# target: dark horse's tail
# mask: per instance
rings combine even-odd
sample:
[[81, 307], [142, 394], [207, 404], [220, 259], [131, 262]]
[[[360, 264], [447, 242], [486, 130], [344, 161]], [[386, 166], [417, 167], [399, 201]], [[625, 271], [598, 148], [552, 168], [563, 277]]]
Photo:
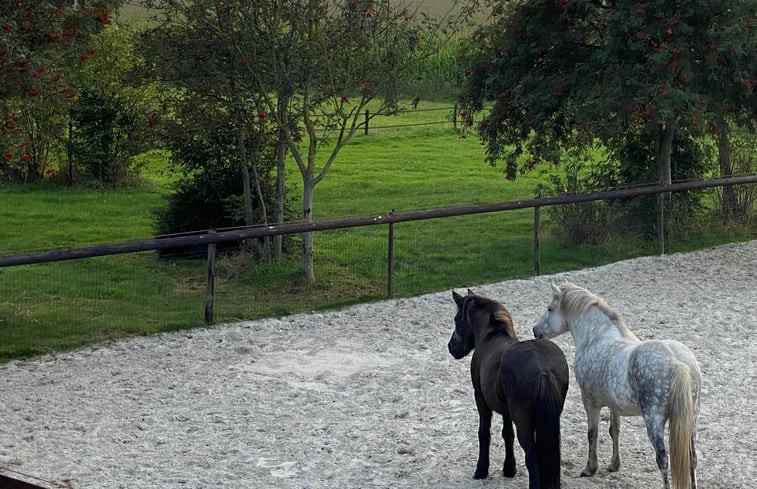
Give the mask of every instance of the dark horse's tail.
[[557, 381], [554, 375], [550, 372], [542, 372], [536, 377], [533, 408], [534, 412], [534, 423], [539, 477], [542, 489], [560, 489], [561, 462], [560, 453], [560, 416], [562, 409], [562, 404]]

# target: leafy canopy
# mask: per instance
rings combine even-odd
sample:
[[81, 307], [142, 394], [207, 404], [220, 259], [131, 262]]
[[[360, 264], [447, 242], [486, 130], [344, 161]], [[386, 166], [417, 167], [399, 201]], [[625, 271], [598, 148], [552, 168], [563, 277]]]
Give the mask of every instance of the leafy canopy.
[[726, 115], [747, 121], [755, 119], [755, 86], [757, 82], [757, 28], [757, 4], [750, 0], [702, 0], [683, 2], [671, 0], [531, 0], [514, 3], [496, 1], [494, 21], [477, 32], [474, 41], [479, 48], [471, 58], [461, 102], [474, 110], [482, 110], [486, 100], [495, 103], [477, 128], [488, 145], [488, 158], [492, 164], [504, 157], [507, 176], [515, 179], [518, 157], [526, 151], [535, 160], [559, 161], [559, 145], [587, 143], [596, 137], [611, 145], [622, 142], [626, 135], [674, 130], [677, 126], [694, 135], [715, 128]]

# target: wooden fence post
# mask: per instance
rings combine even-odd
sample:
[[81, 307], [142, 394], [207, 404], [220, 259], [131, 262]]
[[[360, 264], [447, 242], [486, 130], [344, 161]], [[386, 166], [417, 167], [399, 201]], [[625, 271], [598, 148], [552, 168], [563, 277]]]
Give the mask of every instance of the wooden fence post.
[[[533, 252], [534, 256], [534, 275], [539, 277], [540, 273], [540, 207], [535, 205], [534, 210], [534, 248]], [[537, 200], [539, 197], [537, 194]]]
[[390, 222], [388, 225], [388, 244], [387, 267], [387, 295], [389, 298], [393, 297], [393, 281], [394, 241], [394, 223]]
[[657, 193], [657, 218], [658, 240], [659, 249], [660, 255], [665, 255], [665, 213], [664, 209], [665, 201], [665, 193]]
[[[216, 241], [208, 243], [207, 268], [206, 301], [205, 302], [205, 321], [206, 325], [211, 325], [214, 321], [214, 289], [215, 269], [216, 247]], [[216, 231], [209, 231], [207, 235], [213, 239], [216, 235]]]

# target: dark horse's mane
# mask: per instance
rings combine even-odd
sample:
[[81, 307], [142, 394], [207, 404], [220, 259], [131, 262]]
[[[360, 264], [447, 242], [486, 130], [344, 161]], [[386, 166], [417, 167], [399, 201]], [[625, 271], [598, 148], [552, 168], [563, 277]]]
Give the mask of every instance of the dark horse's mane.
[[480, 302], [491, 315], [492, 323], [496, 324], [504, 330], [508, 336], [515, 340], [518, 340], [514, 327], [511, 315], [507, 308], [502, 304], [496, 301], [478, 296]]

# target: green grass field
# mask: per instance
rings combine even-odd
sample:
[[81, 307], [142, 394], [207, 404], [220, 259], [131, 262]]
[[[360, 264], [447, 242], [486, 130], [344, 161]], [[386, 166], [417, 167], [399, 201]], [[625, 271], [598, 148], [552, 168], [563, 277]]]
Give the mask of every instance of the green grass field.
[[[148, 334], [202, 325], [205, 290], [205, 260], [159, 260], [154, 253], [143, 253], [0, 269], [0, 361], [76, 347], [130, 335]], [[504, 180], [501, 170], [483, 163], [484, 149], [474, 134], [462, 139], [446, 120], [452, 105], [422, 100], [418, 109], [431, 109], [374, 121], [373, 125], [434, 123], [400, 128], [372, 130], [368, 135], [358, 134], [339, 157], [326, 179], [317, 187], [314, 212], [316, 220], [516, 200], [532, 197], [539, 178], [536, 172], [519, 176], [515, 183]], [[217, 322], [257, 318], [335, 307], [386, 297], [387, 225], [317, 233], [315, 241], [317, 285], [306, 288], [299, 279], [298, 238], [287, 241], [287, 257], [276, 263], [255, 263], [239, 255], [219, 258], [215, 308]], [[0, 189], [0, 253], [4, 255], [147, 239], [153, 235], [153, 214], [163, 203], [173, 177], [165, 172], [166, 154], [157, 152], [143, 156], [146, 164], [143, 184], [128, 190], [69, 189], [48, 183], [31, 186], [10, 186]], [[529, 210], [396, 224], [394, 295], [406, 296], [530, 276], [533, 272], [532, 241], [534, 211]], [[654, 242], [620, 237], [595, 246], [569, 245], [544, 229], [541, 254], [543, 274], [598, 265], [620, 259], [656, 252]], [[682, 251], [755, 237], [754, 228], [715, 228], [699, 224], [669, 242], [668, 251]], [[288, 178], [294, 194], [300, 192], [299, 175], [292, 165]], [[548, 229], [549, 217], [545, 211], [541, 217]]]

